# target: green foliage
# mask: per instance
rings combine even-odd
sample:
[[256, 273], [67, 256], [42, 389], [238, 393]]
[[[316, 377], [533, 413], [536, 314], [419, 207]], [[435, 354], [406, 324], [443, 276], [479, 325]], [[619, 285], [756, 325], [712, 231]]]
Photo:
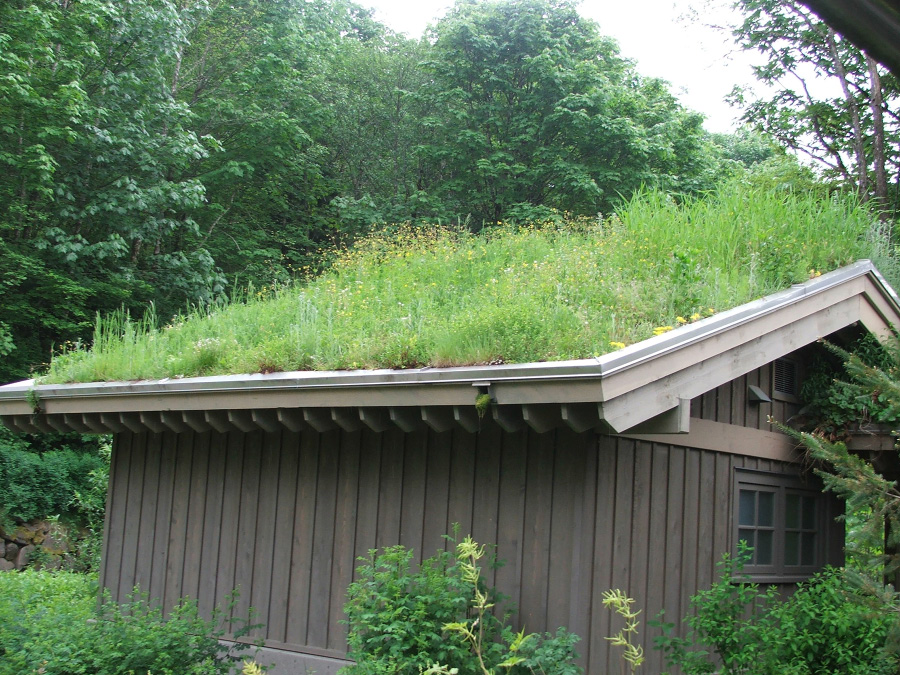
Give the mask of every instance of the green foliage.
[[148, 672], [172, 675], [224, 675], [235, 670], [236, 657], [217, 641], [226, 634], [220, 611], [210, 620], [200, 618], [194, 602], [182, 601], [166, 616], [142, 596], [136, 595], [123, 604], [106, 601], [98, 608], [96, 582], [92, 576], [63, 572], [27, 572], [0, 575], [0, 675], [17, 675], [24, 672], [40, 672], [49, 675], [71, 675], [76, 672], [94, 675], [143, 675]]
[[622, 591], [618, 589], [611, 589], [604, 592], [603, 597], [603, 605], [623, 618], [625, 625], [613, 636], [605, 638], [613, 645], [623, 647], [622, 657], [633, 673], [640, 667], [644, 660], [644, 654], [643, 647], [635, 642], [637, 638], [639, 621], [638, 617], [640, 610], [635, 611], [631, 608], [635, 600], [629, 597]]
[[191, 213], [205, 203], [205, 186], [182, 170], [192, 161], [207, 156], [210, 148], [191, 126], [191, 111], [172, 98], [169, 74], [204, 3], [180, 10], [168, 0], [135, 1], [23, 2], [16, 0], [0, 5], [0, 236], [0, 323], [7, 327], [14, 349], [0, 371], [0, 380], [26, 375], [31, 367], [47, 359], [52, 345], [85, 335], [97, 310], [110, 311], [123, 301], [137, 307], [150, 296], [179, 305], [187, 298], [199, 301], [213, 297], [222, 283], [207, 252], [187, 241], [198, 230]]
[[816, 431], [827, 434], [832, 438], [840, 438], [851, 424], [865, 425], [869, 422], [892, 424], [899, 420], [898, 411], [890, 406], [885, 394], [879, 391], [867, 390], [858, 383], [846, 381], [843, 364], [849, 357], [851, 352], [867, 365], [884, 370], [891, 369], [897, 362], [896, 347], [884, 347], [874, 336], [867, 334], [844, 350], [827, 344], [828, 350], [817, 353], [808, 366], [808, 372], [801, 389], [801, 399], [807, 403], [803, 415], [810, 419]]
[[121, 313], [100, 321], [91, 350], [78, 348], [55, 357], [47, 382], [148, 379], [170, 376], [293, 370], [464, 365], [476, 363], [522, 362], [593, 357], [653, 335], [655, 329], [687, 322], [776, 291], [865, 256], [890, 269], [893, 250], [883, 245], [869, 213], [852, 201], [756, 189], [735, 180], [710, 197], [676, 202], [664, 193], [650, 190], [634, 198], [615, 215], [600, 220], [576, 219], [539, 226], [496, 226], [476, 236], [457, 228], [403, 227], [367, 238], [338, 257], [330, 271], [306, 284], [256, 291], [245, 301], [210, 311], [205, 307], [156, 331], [152, 318], [143, 323]]
[[105, 503], [105, 478], [108, 474], [108, 455], [101, 452], [94, 438], [71, 435], [59, 437], [19, 437], [0, 426], [0, 515], [9, 525], [11, 521], [25, 521], [59, 515], [77, 525], [102, 529], [102, 515]]
[[[701, 116], [683, 109], [661, 81], [642, 78], [592, 22], [580, 18], [569, 0], [456, 4], [426, 40], [407, 40], [374, 21], [372, 12], [346, 0], [124, 1], [10, 0], [0, 4], [0, 350], [0, 382], [24, 378], [47, 361], [53, 350], [89, 342], [95, 314], [123, 310], [139, 316], [152, 302], [162, 323], [189, 307], [205, 307], [224, 298], [227, 278], [238, 288], [269, 286], [312, 275], [325, 265], [320, 252], [354, 240], [378, 223], [534, 221], [609, 210], [643, 185], [686, 193], [711, 188], [721, 175], [719, 153], [700, 128]], [[385, 361], [407, 364], [419, 355], [419, 345], [396, 339], [385, 344]], [[276, 368], [284, 360], [274, 344], [259, 356]]]
[[[826, 487], [845, 500], [847, 513], [853, 520], [852, 537], [848, 537], [848, 558], [854, 562], [858, 572], [873, 579], [880, 574], [891, 574], [900, 569], [900, 494], [895, 481], [885, 479], [866, 459], [849, 451], [843, 442], [834, 442], [819, 434], [803, 433], [800, 437], [811, 457], [821, 464], [817, 472], [821, 476]], [[878, 419], [893, 421], [900, 419], [900, 374], [895, 345], [886, 352], [893, 356], [886, 363], [884, 354], [880, 355], [882, 367], [872, 364], [871, 355], [852, 354], [833, 348], [844, 360], [849, 382], [840, 386], [851, 400], [862, 401], [873, 407]], [[896, 455], [892, 453], [890, 461], [896, 461]]]
[[349, 654], [357, 663], [342, 670], [345, 675], [416, 675], [423, 672], [432, 675], [493, 675], [504, 671], [513, 675], [580, 675], [583, 671], [573, 663], [577, 657], [573, 647], [579, 638], [562, 628], [554, 635], [516, 633], [492, 612], [500, 598], [496, 590], [486, 586], [481, 576], [480, 560], [486, 555], [485, 548], [467, 537], [456, 545], [456, 556], [444, 550], [412, 569], [413, 552], [401, 546], [389, 547], [377, 556], [374, 550], [358, 569], [359, 579], [348, 588], [347, 613]]
[[601, 36], [596, 24], [579, 16], [574, 3], [567, 0], [545, 0], [473, 2], [461, 0], [435, 25], [430, 36], [434, 44], [426, 64], [431, 78], [421, 95], [429, 105], [428, 127], [435, 131], [419, 148], [434, 190], [450, 216], [471, 217], [476, 225], [513, 218], [513, 210], [530, 220], [538, 209], [546, 207], [588, 216], [611, 209], [621, 195], [628, 196], [645, 184], [684, 192], [713, 187], [701, 174], [710, 165], [702, 150], [705, 142], [700, 115], [682, 109], [663, 81], [640, 78], [620, 55], [613, 40]]
[[899, 161], [896, 115], [898, 91], [895, 77], [825, 23], [804, 3], [794, 0], [740, 0], [734, 5], [743, 15], [741, 24], [733, 29], [733, 37], [741, 48], [759, 53], [762, 57], [754, 68], [757, 79], [765, 85], [762, 95], [736, 88], [731, 100], [744, 108], [744, 120], [771, 137], [784, 147], [815, 160], [829, 178], [866, 196], [873, 196], [882, 208], [897, 211], [897, 192], [888, 182], [896, 176]]
[[417, 675], [420, 666], [430, 663], [468, 662], [468, 653], [465, 645], [445, 639], [443, 625], [466, 615], [472, 588], [456, 574], [455, 560], [449, 552], [442, 552], [422, 563], [416, 571], [412, 570], [413, 551], [400, 546], [386, 548], [379, 556], [374, 550], [358, 569], [358, 580], [349, 586], [345, 608], [349, 630], [348, 640], [349, 654], [358, 663], [345, 669], [346, 675]]
[[842, 570], [827, 569], [801, 585], [790, 597], [782, 598], [774, 585], [764, 592], [741, 573], [743, 566], [750, 558], [749, 549], [743, 548], [735, 559], [726, 554], [719, 566], [720, 578], [710, 589], [700, 592], [691, 599], [692, 613], [684, 619], [689, 628], [686, 638], [673, 635], [675, 625], [657, 620], [650, 624], [662, 627], [664, 634], [656, 639], [655, 649], [663, 650], [668, 667], [676, 666], [687, 675], [720, 672], [724, 675], [750, 672], [761, 675], [853, 675], [895, 673], [900, 664], [896, 653], [887, 650], [887, 640], [897, 628], [896, 617], [886, 614], [874, 599], [853, 585]]

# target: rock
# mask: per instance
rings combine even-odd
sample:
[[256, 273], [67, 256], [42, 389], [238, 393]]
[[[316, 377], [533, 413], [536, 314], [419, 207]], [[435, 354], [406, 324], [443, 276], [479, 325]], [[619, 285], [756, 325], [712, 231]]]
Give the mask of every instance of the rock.
[[15, 563], [16, 568], [20, 570], [25, 568], [32, 553], [36, 548], [34, 545], [30, 544], [21, 548], [18, 553]]
[[45, 537], [51, 526], [47, 521], [37, 521], [35, 522], [22, 524], [17, 527], [14, 535], [16, 542], [21, 545], [30, 544], [40, 544]]
[[10, 542], [6, 544], [6, 550], [5, 559], [9, 561], [14, 562], [18, 554], [20, 547], [16, 543]]
[[70, 550], [68, 541], [63, 532], [59, 531], [53, 531], [44, 538], [42, 539], [41, 546], [50, 554], [58, 556], [66, 553]]
[[52, 570], [57, 570], [61, 568], [62, 564], [62, 558], [57, 555], [45, 556], [45, 561], [35, 565], [35, 569]]
[[0, 571], [10, 571], [15, 570], [14, 564], [8, 560], [0, 558]]
[[4, 540], [0, 539], [0, 559], [1, 559], [5, 558], [6, 552], [6, 543]]

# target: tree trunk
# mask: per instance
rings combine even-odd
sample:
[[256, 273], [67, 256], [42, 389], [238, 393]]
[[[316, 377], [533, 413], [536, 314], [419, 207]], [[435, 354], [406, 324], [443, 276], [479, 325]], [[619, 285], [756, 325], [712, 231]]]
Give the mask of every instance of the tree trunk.
[[861, 121], [858, 107], [850, 89], [845, 68], [837, 47], [836, 35], [833, 29], [828, 28], [826, 39], [833, 59], [835, 68], [851, 118], [853, 137], [853, 145], [857, 171], [858, 192], [865, 199], [868, 195], [868, 168], [865, 156]]
[[869, 72], [870, 86], [869, 104], [872, 113], [873, 125], [873, 166], [875, 181], [875, 198], [878, 204], [882, 217], [886, 217], [885, 211], [888, 201], [888, 184], [887, 180], [884, 123], [884, 106], [881, 80], [876, 62], [866, 53], [866, 60]]

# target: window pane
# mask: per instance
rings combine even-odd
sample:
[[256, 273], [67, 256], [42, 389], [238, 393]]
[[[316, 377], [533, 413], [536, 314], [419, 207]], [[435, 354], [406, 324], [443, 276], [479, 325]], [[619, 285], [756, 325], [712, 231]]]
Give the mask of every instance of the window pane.
[[800, 564], [800, 532], [785, 532], [785, 547], [784, 564], [787, 566], [795, 566]]
[[773, 562], [773, 531], [757, 531], [757, 545], [756, 550], [755, 563], [759, 565], [771, 565]]
[[757, 525], [760, 526], [770, 527], [774, 525], [774, 493], [770, 492], [758, 492], [758, 512]]
[[815, 551], [816, 537], [815, 533], [802, 533], [801, 558], [802, 565], [815, 565]]
[[802, 499], [802, 525], [803, 529], [812, 530], [816, 530], [816, 501], [815, 497], [805, 496]]
[[[797, 494], [789, 494], [786, 495], [785, 512], [785, 527], [789, 529], [799, 529], [801, 520], [801, 496]], [[797, 564], [795, 563], [787, 563], [790, 564]]]
[[754, 554], [751, 560], [751, 564], [755, 564], [756, 554], [755, 555], [756, 540], [755, 536], [757, 531], [750, 529], [739, 529], [739, 540], [744, 541], [749, 546], [754, 549]]
[[755, 510], [757, 492], [749, 490], [740, 490], [739, 505], [739, 525], [744, 526], [751, 526], [756, 524], [756, 517]]

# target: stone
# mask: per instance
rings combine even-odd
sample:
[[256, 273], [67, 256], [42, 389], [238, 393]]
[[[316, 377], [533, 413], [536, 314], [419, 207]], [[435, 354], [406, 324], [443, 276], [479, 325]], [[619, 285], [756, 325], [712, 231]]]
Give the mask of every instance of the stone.
[[14, 564], [8, 560], [0, 558], [0, 571], [10, 571], [15, 570]]
[[30, 544], [21, 548], [18, 553], [15, 563], [16, 568], [20, 570], [25, 568], [27, 565], [32, 552], [37, 548], [34, 545]]
[[0, 539], [0, 559], [1, 559], [5, 558], [6, 552], [6, 544], [5, 540]]
[[46, 521], [35, 521], [19, 525], [16, 530], [15, 535], [17, 542], [27, 544], [40, 544], [51, 529], [51, 524]]
[[52, 532], [42, 539], [41, 545], [47, 552], [53, 555], [61, 555], [66, 553], [70, 550], [67, 539], [63, 533], [58, 531]]
[[14, 562], [18, 554], [20, 547], [16, 543], [10, 542], [6, 546], [6, 550], [5, 559]]

